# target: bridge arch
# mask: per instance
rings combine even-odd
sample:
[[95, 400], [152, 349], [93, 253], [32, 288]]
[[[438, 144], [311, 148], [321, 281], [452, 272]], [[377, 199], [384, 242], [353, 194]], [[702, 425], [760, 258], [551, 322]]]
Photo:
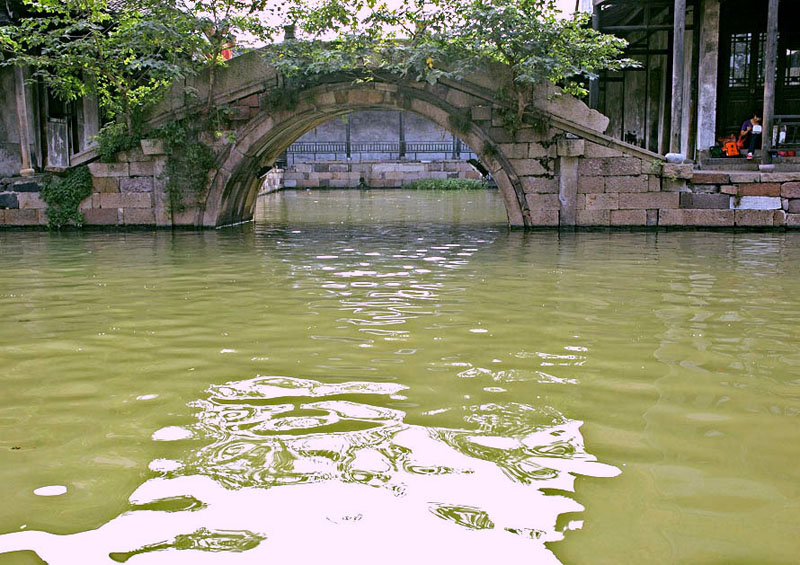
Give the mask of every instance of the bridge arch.
[[[252, 218], [258, 191], [258, 171], [265, 165], [272, 164], [287, 147], [303, 134], [335, 117], [362, 110], [405, 110], [422, 116], [461, 138], [479, 157], [493, 175], [503, 197], [510, 225], [525, 225], [526, 202], [524, 190], [505, 151], [486, 127], [470, 118], [464, 121], [464, 108], [452, 103], [455, 98], [465, 102], [464, 93], [450, 91], [452, 87], [440, 86], [434, 93], [425, 88], [416, 88], [385, 82], [375, 82], [356, 84], [350, 81], [316, 86], [303, 92], [296, 108], [275, 111], [262, 110], [236, 131], [236, 141], [224, 155], [209, 185], [202, 223], [206, 225], [222, 225]], [[461, 128], [457, 131], [452, 122], [460, 119]]]

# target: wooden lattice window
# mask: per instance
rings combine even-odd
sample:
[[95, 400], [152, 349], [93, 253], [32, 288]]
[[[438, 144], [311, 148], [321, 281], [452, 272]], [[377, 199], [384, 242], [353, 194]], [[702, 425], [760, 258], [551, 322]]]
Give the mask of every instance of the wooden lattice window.
[[730, 46], [730, 56], [728, 84], [729, 87], [744, 87], [749, 86], [750, 79], [752, 33], [739, 33], [731, 35]]

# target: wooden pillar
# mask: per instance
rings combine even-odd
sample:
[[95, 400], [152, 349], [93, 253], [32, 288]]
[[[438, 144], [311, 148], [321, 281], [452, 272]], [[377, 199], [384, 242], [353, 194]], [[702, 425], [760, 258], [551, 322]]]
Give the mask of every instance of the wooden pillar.
[[345, 134], [346, 138], [345, 142], [346, 158], [349, 161], [352, 157], [351, 132], [351, 120], [352, 114], [348, 114], [347, 119], [345, 125]]
[[30, 153], [29, 126], [26, 94], [23, 70], [20, 66], [15, 66], [15, 86], [17, 119], [18, 123], [21, 160], [20, 176], [32, 176], [35, 172], [31, 165]]
[[399, 159], [406, 159], [406, 142], [405, 137], [404, 116], [402, 111], [399, 111], [399, 131], [398, 129], [399, 137]]
[[773, 147], [772, 137], [775, 96], [775, 84], [777, 60], [778, 20], [779, 0], [769, 0], [765, 61], [764, 100], [762, 127], [762, 147], [763, 155], [762, 160], [765, 164], [771, 162], [771, 151]]
[[686, 0], [675, 0], [674, 5], [672, 65], [672, 87], [671, 110], [670, 142], [669, 147], [671, 153], [679, 154], [681, 150], [682, 117], [683, 113], [684, 69], [685, 37]]

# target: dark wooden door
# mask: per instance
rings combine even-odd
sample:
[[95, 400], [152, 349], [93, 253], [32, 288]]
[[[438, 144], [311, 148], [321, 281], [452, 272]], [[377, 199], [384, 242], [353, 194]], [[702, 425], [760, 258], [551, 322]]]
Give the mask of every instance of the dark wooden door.
[[[721, 16], [718, 96], [717, 135], [725, 135], [738, 132], [742, 122], [751, 117], [754, 111], [762, 111], [763, 99], [767, 9], [767, 0], [756, 1], [729, 0], [723, 1]], [[797, 24], [800, 20], [800, 3], [793, 0], [782, 0], [780, 4], [777, 78], [776, 83], [775, 114], [800, 115], [800, 29]]]

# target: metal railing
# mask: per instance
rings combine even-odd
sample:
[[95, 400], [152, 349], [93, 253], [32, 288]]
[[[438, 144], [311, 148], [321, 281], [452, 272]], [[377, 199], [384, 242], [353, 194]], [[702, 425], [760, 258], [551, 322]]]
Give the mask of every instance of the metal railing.
[[354, 155], [362, 156], [366, 154], [379, 154], [384, 159], [418, 158], [422, 156], [440, 155], [446, 159], [461, 159], [466, 160], [477, 157], [464, 143], [457, 139], [453, 141], [433, 142], [423, 141], [347, 142], [296, 142], [289, 146], [286, 152], [288, 162], [298, 161], [300, 156], [308, 156], [315, 162], [319, 157], [323, 157], [327, 160], [349, 159]]
[[774, 118], [774, 141], [773, 146], [777, 149], [788, 147], [800, 147], [800, 115], [776, 115]]

